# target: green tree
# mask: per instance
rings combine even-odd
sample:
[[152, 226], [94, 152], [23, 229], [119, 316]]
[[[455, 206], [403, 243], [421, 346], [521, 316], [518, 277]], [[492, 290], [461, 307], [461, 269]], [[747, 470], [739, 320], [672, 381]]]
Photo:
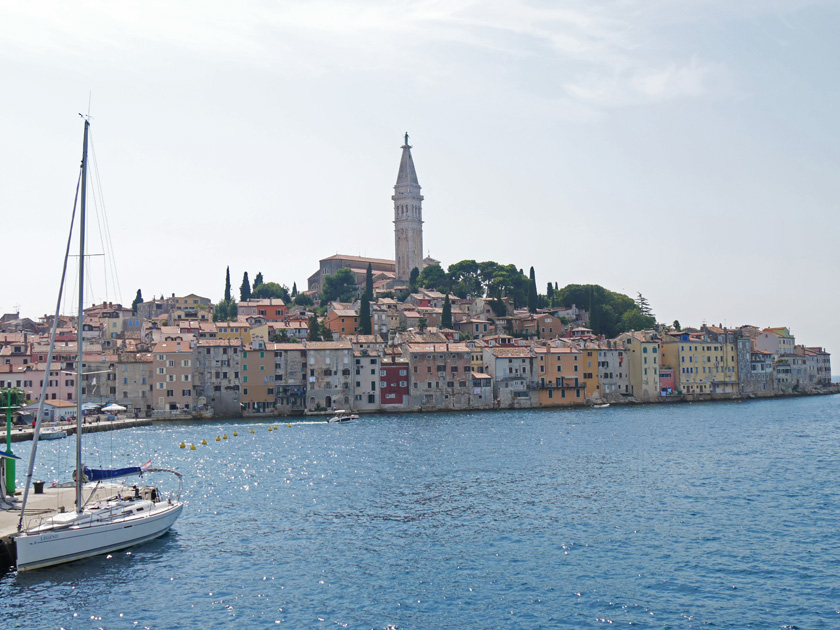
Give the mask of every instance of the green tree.
[[322, 339], [320, 332], [321, 328], [317, 316], [313, 313], [309, 318], [309, 322], [308, 341], [321, 341]]
[[238, 315], [238, 306], [236, 302], [232, 300], [225, 300], [214, 306], [213, 321], [232, 321], [236, 319]]
[[314, 305], [314, 301], [308, 294], [300, 293], [294, 297], [293, 302], [296, 306], [300, 306], [305, 307]]
[[285, 302], [290, 302], [291, 298], [287, 287], [274, 282], [263, 282], [252, 291], [252, 298], [259, 299], [281, 299]]
[[548, 281], [547, 286], [546, 298], [550, 306], [553, 296], [554, 292], [554, 288], [552, 283]]
[[253, 285], [252, 286], [252, 290], [255, 289], [264, 282], [263, 275], [261, 272], [258, 272], [254, 279]]
[[453, 325], [452, 318], [452, 313], [451, 302], [448, 294], [447, 294], [444, 301], [441, 322], [441, 327], [445, 329], [451, 329]]
[[652, 317], [655, 321], [655, 316], [653, 313], [648, 300], [639, 292], [637, 294], [637, 298], [635, 302], [642, 315], [646, 317]]
[[450, 283], [450, 278], [440, 265], [430, 265], [425, 267], [419, 275], [417, 284], [421, 287], [442, 292], [448, 292], [448, 288]]
[[589, 326], [595, 334], [602, 334], [609, 338], [615, 337], [623, 331], [622, 316], [625, 312], [636, 307], [634, 301], [628, 296], [607, 290], [599, 285], [579, 285], [573, 284], [562, 288], [555, 292], [555, 302], [557, 306], [568, 307], [576, 305], [589, 311]]
[[655, 326], [656, 322], [654, 317], [645, 315], [637, 308], [633, 308], [624, 312], [621, 317], [621, 326], [623, 331], [640, 330], [646, 330]]
[[298, 291], [296, 286], [296, 282], [293, 282], [293, 285], [291, 293], [291, 298], [293, 299], [298, 295]]
[[137, 311], [138, 305], [142, 303], [143, 299], [142, 294], [140, 289], [138, 289], [135, 297], [132, 303], [132, 315], [137, 315]]
[[416, 266], [410, 271], [409, 284], [409, 288], [412, 293], [416, 292], [418, 287], [418, 282], [420, 271]]
[[681, 331], [681, 326], [679, 320], [674, 319], [673, 326], [676, 331]]
[[450, 283], [448, 291], [463, 299], [469, 297], [482, 297], [485, 293], [480, 267], [475, 260], [463, 260], [448, 267], [447, 275]]
[[359, 315], [359, 326], [360, 334], [365, 335], [372, 335], [372, 326], [370, 304], [370, 300], [366, 291], [361, 297], [361, 301]]
[[372, 300], [374, 295], [374, 285], [373, 281], [372, 266], [370, 262], [367, 267], [365, 279], [365, 293], [368, 297], [369, 300]]
[[325, 276], [322, 286], [321, 295], [321, 299], [328, 302], [333, 301], [350, 302], [354, 300], [358, 289], [353, 271], [348, 268], [341, 268], [334, 274]]
[[229, 265], [226, 270], [225, 288], [224, 295], [224, 301], [229, 302], [231, 299], [231, 289], [230, 276]]
[[528, 288], [528, 295], [527, 299], [528, 309], [530, 313], [536, 313], [538, 305], [538, 296], [536, 284], [534, 267], [532, 266], [530, 269], [529, 283]]
[[426, 330], [428, 323], [426, 319], [427, 318], [422, 317], [418, 320], [418, 323], [417, 327], [420, 332], [424, 332]]
[[251, 286], [248, 275], [246, 270], [243, 275], [243, 279], [240, 288], [240, 301], [246, 301], [251, 299]]

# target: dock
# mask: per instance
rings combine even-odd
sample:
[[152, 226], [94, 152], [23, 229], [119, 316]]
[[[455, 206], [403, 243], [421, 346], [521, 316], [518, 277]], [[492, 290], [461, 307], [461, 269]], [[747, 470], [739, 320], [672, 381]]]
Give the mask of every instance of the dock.
[[[147, 426], [153, 423], [153, 419], [143, 418], [138, 419], [130, 418], [125, 419], [105, 420], [98, 422], [92, 422], [86, 421], [83, 427], [82, 433], [91, 433], [116, 430], [120, 429]], [[33, 437], [33, 428], [28, 426], [26, 427], [12, 427], [11, 442], [31, 441]], [[63, 423], [55, 427], [67, 432], [68, 436], [76, 434], [76, 423]], [[5, 427], [0, 432], [0, 444], [5, 444], [6, 440], [6, 432]]]

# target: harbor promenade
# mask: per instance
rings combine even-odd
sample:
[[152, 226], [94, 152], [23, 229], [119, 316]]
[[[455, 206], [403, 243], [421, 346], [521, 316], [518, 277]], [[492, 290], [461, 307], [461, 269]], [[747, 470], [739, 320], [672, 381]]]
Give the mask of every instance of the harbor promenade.
[[[146, 418], [135, 419], [133, 418], [120, 419], [111, 420], [103, 420], [99, 422], [87, 420], [83, 427], [83, 433], [91, 433], [152, 425], [153, 420]], [[33, 429], [30, 425], [23, 427], [12, 427], [11, 442], [31, 441], [33, 436]], [[76, 427], [75, 423], [69, 423], [65, 422], [55, 426], [67, 432], [68, 436], [76, 434]], [[6, 431], [4, 426], [0, 433], [0, 444], [6, 444]]]

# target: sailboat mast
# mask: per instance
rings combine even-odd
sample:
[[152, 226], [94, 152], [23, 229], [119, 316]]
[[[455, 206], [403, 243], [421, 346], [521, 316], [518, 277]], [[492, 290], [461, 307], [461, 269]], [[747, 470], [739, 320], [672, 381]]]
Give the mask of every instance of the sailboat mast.
[[82, 166], [81, 196], [80, 211], [80, 233], [79, 278], [78, 282], [79, 288], [78, 304], [77, 337], [76, 403], [77, 403], [76, 422], [76, 511], [82, 511], [82, 486], [83, 482], [82, 467], [82, 452], [81, 448], [83, 417], [82, 399], [83, 383], [83, 330], [84, 308], [84, 276], [85, 254], [86, 212], [86, 196], [88, 149], [89, 120], [85, 119], [84, 130]]

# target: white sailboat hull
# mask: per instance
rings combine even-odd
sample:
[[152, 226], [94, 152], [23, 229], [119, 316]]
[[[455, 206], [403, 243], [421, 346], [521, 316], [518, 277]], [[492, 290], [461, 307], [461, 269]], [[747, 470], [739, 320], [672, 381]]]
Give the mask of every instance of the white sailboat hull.
[[183, 502], [161, 502], [153, 504], [154, 508], [145, 513], [134, 513], [128, 516], [112, 518], [106, 521], [90, 521], [88, 510], [64, 522], [56, 522], [23, 532], [15, 537], [18, 571], [26, 571], [73, 561], [130, 547], [159, 537], [170, 529], [183, 509]]

